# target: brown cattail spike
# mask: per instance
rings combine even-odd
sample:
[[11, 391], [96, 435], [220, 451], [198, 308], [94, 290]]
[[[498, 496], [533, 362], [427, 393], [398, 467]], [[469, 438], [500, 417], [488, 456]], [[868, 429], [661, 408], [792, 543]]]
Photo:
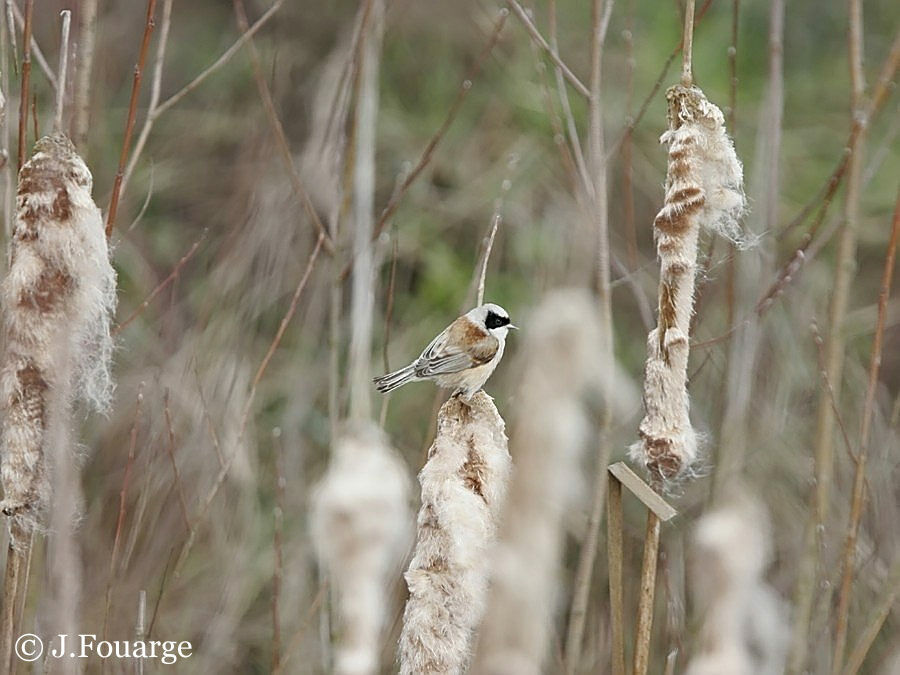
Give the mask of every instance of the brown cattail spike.
[[690, 422], [687, 383], [690, 320], [692, 313], [698, 237], [701, 226], [722, 235], [740, 247], [748, 245], [738, 223], [745, 208], [745, 199], [742, 188], [742, 168], [724, 128], [724, 119], [720, 110], [706, 99], [701, 90], [692, 86], [676, 85], [668, 90], [668, 128], [660, 140], [669, 146], [665, 204], [655, 219], [654, 228], [661, 268], [659, 290], [658, 326], [648, 336], [648, 356], [645, 374], [644, 395], [646, 414], [639, 428], [640, 442], [631, 447], [631, 457], [648, 468], [654, 478], [666, 480], [678, 477], [691, 465], [697, 454], [696, 436]]
[[91, 197], [92, 175], [67, 138], [60, 134], [39, 139], [33, 156], [20, 170], [16, 203], [16, 217], [11, 244], [9, 273], [0, 288], [5, 321], [6, 352], [0, 378], [0, 399], [5, 415], [0, 441], [2, 456], [3, 512], [11, 518], [12, 544], [18, 548], [40, 523], [49, 492], [46, 467], [48, 427], [52, 424], [65, 424], [69, 406], [77, 397], [102, 410], [108, 405], [112, 387], [108, 369], [112, 352], [109, 324], [115, 305], [115, 272], [111, 266], [100, 213]]

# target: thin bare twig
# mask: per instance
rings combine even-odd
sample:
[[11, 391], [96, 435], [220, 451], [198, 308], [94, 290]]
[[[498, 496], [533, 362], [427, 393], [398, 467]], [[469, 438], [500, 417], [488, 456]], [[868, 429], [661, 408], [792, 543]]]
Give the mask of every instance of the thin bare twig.
[[455, 119], [472, 86], [473, 80], [477, 77], [490, 54], [497, 43], [508, 16], [508, 10], [501, 8], [498, 19], [488, 42], [473, 66], [467, 73], [443, 122], [429, 140], [424, 149], [417, 163], [407, 176], [398, 190], [396, 190], [378, 218], [373, 231], [373, 238], [378, 238], [389, 220], [396, 211], [400, 202], [408, 190], [431, 160], [434, 152]]
[[188, 510], [182, 482], [175, 457], [176, 444], [174, 431], [171, 419], [169, 403], [169, 390], [166, 389], [164, 395], [164, 414], [168, 438], [167, 451], [173, 471], [173, 475], [182, 513], [182, 515], [186, 529], [189, 533], [193, 531], [188, 514]]
[[[259, 54], [254, 42], [251, 37], [247, 42], [257, 88], [280, 154], [295, 194], [298, 198], [315, 226], [326, 250], [331, 256], [334, 252], [334, 246], [305, 188], [295, 165], [285, 132], [275, 106], [274, 100], [263, 72]], [[249, 22], [244, 7], [243, 0], [233, 0], [233, 5], [239, 29], [245, 34], [250, 30]]]
[[[55, 90], [57, 87], [57, 82], [56, 77], [53, 71], [39, 46], [32, 33], [31, 40], [31, 51], [33, 56], [39, 67], [44, 73], [51, 87]], [[19, 9], [14, 0], [11, 0], [11, 7], [14, 14], [16, 23], [20, 30], [24, 31], [24, 26], [25, 20], [24, 15]]]
[[63, 10], [60, 14], [62, 22], [61, 29], [59, 64], [57, 79], [58, 84], [56, 94], [56, 105], [54, 123], [54, 132], [61, 132], [65, 97], [66, 93], [66, 85], [68, 65], [69, 43], [71, 16], [71, 10]]
[[527, 11], [515, 0], [507, 0], [507, 4], [512, 8], [514, 12], [521, 21], [532, 38], [550, 57], [556, 66], [563, 74], [577, 92], [586, 98], [590, 98], [590, 91], [571, 70], [560, 57], [556, 48], [547, 42], [541, 34], [529, 16]]
[[137, 62], [135, 67], [128, 113], [122, 147], [108, 210], [106, 226], [106, 235], [108, 239], [114, 227], [130, 145], [134, 127], [141, 83], [151, 36], [155, 23], [154, 16], [156, 4], [156, 0], [148, 0], [144, 31]]
[[226, 459], [226, 463], [220, 470], [213, 485], [202, 502], [198, 513], [194, 520], [194, 526], [176, 564], [176, 571], [180, 568], [192, 548], [197, 529], [207, 516], [211, 505], [224, 482], [236, 457], [241, 443], [244, 437], [259, 383], [262, 379], [274, 354], [277, 350], [289, 324], [295, 313], [301, 296], [311, 275], [323, 246], [324, 237], [320, 235], [308, 260], [306, 268], [296, 288], [288, 308], [271, 343], [255, 374], [241, 415], [238, 436], [234, 443], [234, 448]]
[[25, 161], [29, 94], [31, 64], [32, 28], [32, 20], [34, 0], [26, 0], [23, 34], [23, 51], [19, 117], [17, 167], [21, 169]]
[[126, 517], [126, 502], [135, 456], [136, 444], [142, 417], [143, 389], [143, 382], [139, 384], [136, 399], [134, 416], [132, 425], [127, 459], [121, 488], [119, 494], [119, 508], [109, 566], [106, 591], [103, 628], [103, 639], [108, 635], [108, 624], [114, 577], [115, 579], [119, 547]]
[[163, 70], [171, 20], [173, 0], [164, 0], [152, 81], [150, 99], [145, 120], [128, 163], [122, 182], [122, 191], [124, 192], [149, 135], [155, 120], [155, 110], [158, 104], [161, 92]]
[[494, 242], [497, 232], [499, 226], [502, 221], [501, 213], [495, 212], [492, 218], [491, 228], [485, 248], [478, 284], [476, 306], [480, 306], [484, 303], [485, 285], [487, 270]]
[[883, 341], [897, 246], [900, 233], [900, 194], [897, 195], [885, 263], [878, 300], [878, 311], [870, 361], [867, 387], [859, 436], [859, 444], [851, 502], [851, 508], [842, 560], [842, 577], [840, 586], [832, 668], [833, 675], [837, 675], [841, 672], [846, 644], [849, 612], [854, 572], [856, 543], [865, 497], [865, 470], [868, 450], [871, 422], [874, 413], [875, 399], [882, 359]]
[[167, 277], [154, 288], [151, 292], [130, 315], [111, 330], [111, 335], [116, 336], [145, 311], [150, 304], [156, 297], [161, 292], [169, 285], [177, 279], [182, 269], [194, 255], [207, 235], [208, 230], [204, 229], [200, 236], [185, 254], [178, 262]]

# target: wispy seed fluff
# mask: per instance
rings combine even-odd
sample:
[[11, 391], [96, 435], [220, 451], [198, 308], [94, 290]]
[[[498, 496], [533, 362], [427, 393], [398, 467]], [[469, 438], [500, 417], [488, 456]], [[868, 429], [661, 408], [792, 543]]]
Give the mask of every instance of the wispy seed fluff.
[[408, 549], [410, 531], [409, 480], [404, 463], [387, 442], [379, 428], [370, 422], [356, 422], [344, 432], [335, 445], [327, 472], [314, 492], [312, 519], [313, 537], [320, 561], [336, 593], [339, 626], [334, 671], [337, 675], [366, 675], [379, 672], [382, 630], [385, 623], [389, 582]]
[[690, 422], [687, 383], [690, 323], [692, 314], [698, 238], [701, 227], [721, 235], [740, 246], [747, 244], [739, 227], [746, 203], [742, 187], [742, 167], [724, 127], [724, 119], [720, 110], [708, 101], [699, 88], [676, 85], [668, 90], [668, 129], [660, 138], [669, 148], [665, 203], [653, 222], [661, 269], [658, 297], [658, 325], [648, 336], [644, 391], [646, 414], [639, 427], [640, 440], [629, 449], [632, 459], [646, 467], [654, 478], [665, 480], [676, 478], [686, 472], [697, 457], [697, 439]]
[[111, 265], [101, 214], [91, 197], [92, 175], [66, 136], [60, 134], [39, 139], [33, 156], [19, 171], [14, 229], [12, 234], [9, 273], [0, 286], [0, 300], [3, 306], [6, 352], [0, 377], [0, 399], [5, 417], [0, 439], [4, 497], [0, 507], [10, 519], [11, 542], [18, 548], [39, 525], [48, 500], [47, 458], [50, 425], [66, 424], [70, 406], [78, 399], [101, 411], [107, 409], [113, 388], [109, 369], [113, 346], [109, 328], [116, 302], [116, 275]]
[[479, 635], [472, 673], [480, 675], [538, 675], [546, 671], [543, 665], [549, 649], [561, 573], [560, 568], [565, 531], [564, 518], [566, 511], [578, 509], [578, 498], [584, 495], [581, 461], [586, 446], [590, 427], [583, 395], [587, 387], [611, 375], [601, 372], [597, 346], [601, 337], [595, 302], [583, 291], [565, 290], [549, 294], [529, 320], [522, 351], [526, 355], [511, 442], [515, 464], [501, 526], [500, 540], [491, 556], [492, 567], [488, 605]]
[[481, 619], [484, 609], [492, 548], [504, 502], [510, 467], [505, 425], [490, 396], [481, 390], [467, 403], [452, 397], [439, 411], [437, 432], [425, 465], [419, 475], [422, 493], [415, 553], [405, 576], [410, 593], [404, 614], [400, 646], [400, 675], [453, 675], [464, 672], [470, 658], [473, 634]]
[[700, 613], [701, 624], [696, 651], [686, 670], [686, 675], [777, 675], [784, 672], [789, 633], [784, 602], [764, 580], [764, 571], [770, 560], [770, 529], [768, 515], [762, 504], [740, 493], [731, 504], [704, 515], [693, 532], [691, 558], [691, 588], [695, 606]]

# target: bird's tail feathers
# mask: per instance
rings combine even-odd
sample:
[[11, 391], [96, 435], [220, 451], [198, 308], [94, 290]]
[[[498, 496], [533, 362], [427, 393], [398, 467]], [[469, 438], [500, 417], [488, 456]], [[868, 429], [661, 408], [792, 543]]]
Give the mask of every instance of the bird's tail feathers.
[[411, 381], [415, 378], [415, 370], [413, 364], [401, 369], [373, 379], [378, 391], [382, 393], [387, 393]]

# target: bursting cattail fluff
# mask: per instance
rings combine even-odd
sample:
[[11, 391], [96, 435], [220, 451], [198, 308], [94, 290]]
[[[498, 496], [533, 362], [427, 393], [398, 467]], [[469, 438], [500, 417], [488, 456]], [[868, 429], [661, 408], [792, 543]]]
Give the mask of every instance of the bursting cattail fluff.
[[92, 175], [64, 134], [41, 138], [35, 146], [35, 153], [19, 171], [14, 229], [10, 246], [10, 271], [0, 287], [4, 312], [6, 352], [0, 378], [4, 421], [0, 443], [2, 455], [3, 512], [9, 516], [13, 546], [17, 547], [40, 523], [48, 499], [47, 456], [48, 431], [52, 425], [66, 425], [70, 405], [78, 399], [99, 410], [106, 410], [113, 389], [109, 369], [113, 346], [109, 322], [116, 305], [116, 276], [110, 262], [101, 214], [91, 197]]
[[339, 675], [364, 675], [378, 672], [382, 630], [385, 622], [388, 588], [392, 573], [407, 551], [409, 536], [409, 481], [403, 461], [387, 443], [380, 429], [370, 422], [356, 422], [337, 440], [328, 469], [313, 496], [312, 528], [314, 541], [321, 564], [327, 572], [337, 596], [337, 613], [340, 624], [334, 671]]
[[701, 613], [702, 621], [696, 653], [685, 671], [687, 675], [777, 675], [784, 672], [788, 630], [783, 600], [764, 581], [763, 575], [770, 558], [770, 528], [768, 515], [763, 505], [740, 493], [733, 503], [704, 515], [694, 529], [692, 545], [691, 584], [694, 605]]
[[470, 657], [473, 633], [482, 617], [487, 589], [490, 553], [504, 501], [510, 468], [505, 425], [492, 400], [484, 391], [478, 391], [467, 404], [457, 396], [446, 402], [439, 412], [436, 436], [428, 454], [428, 460], [419, 475], [422, 491], [415, 553], [405, 576], [410, 593], [405, 610], [400, 641], [400, 674], [405, 675], [453, 675], [464, 672]]
[[645, 416], [639, 427], [640, 441], [631, 447], [630, 457], [648, 469], [655, 479], [670, 480], [686, 472], [697, 457], [697, 438], [690, 421], [687, 382], [690, 325], [692, 313], [698, 239], [701, 226], [723, 236], [739, 246], [748, 245], [740, 230], [740, 220], [746, 204], [742, 186], [742, 167], [724, 127], [724, 119], [720, 110], [705, 97], [699, 88], [677, 85], [667, 90], [668, 127], [661, 139], [669, 148], [665, 203], [653, 222], [660, 267], [658, 325], [648, 336], [644, 390]]
[[548, 295], [530, 319], [523, 350], [526, 355], [512, 440], [515, 464], [501, 527], [500, 540], [493, 555], [488, 604], [478, 640], [472, 673], [495, 675], [536, 675], [544, 671], [543, 665], [550, 641], [564, 535], [564, 515], [583, 492], [581, 462], [590, 429], [582, 395], [590, 384], [611, 374], [601, 373], [597, 345], [601, 337], [596, 308], [587, 294], [579, 291], [558, 291]]

